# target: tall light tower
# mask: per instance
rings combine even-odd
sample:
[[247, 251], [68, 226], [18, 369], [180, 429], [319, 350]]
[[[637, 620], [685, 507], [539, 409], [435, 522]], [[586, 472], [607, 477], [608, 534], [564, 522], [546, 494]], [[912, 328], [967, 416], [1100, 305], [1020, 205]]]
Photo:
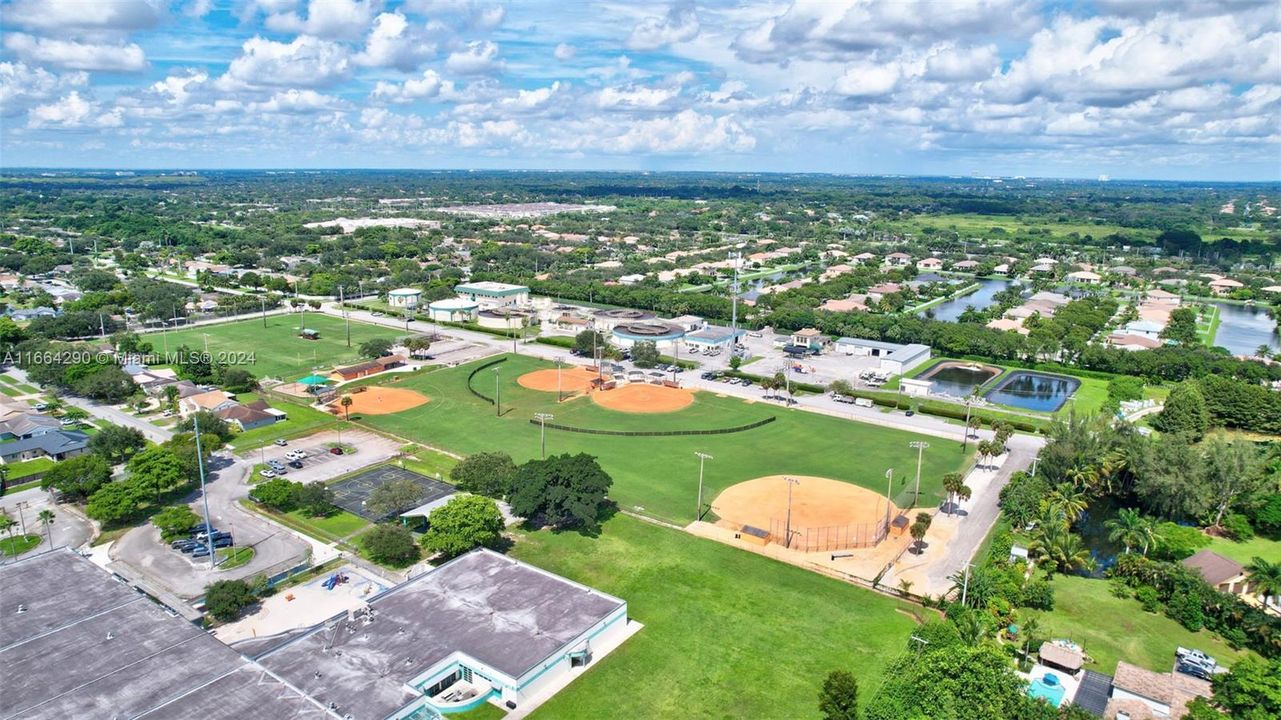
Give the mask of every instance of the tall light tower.
[[696, 511], [696, 521], [701, 520], [702, 512], [702, 499], [704, 471], [704, 462], [710, 459], [714, 459], [712, 455], [699, 451], [695, 451], [695, 455], [699, 458], [699, 476], [698, 491]]
[[885, 516], [886, 532], [888, 534], [889, 530], [890, 514], [890, 500], [892, 488], [893, 472], [893, 468], [886, 470], [887, 484]]
[[909, 447], [918, 449], [918, 459], [916, 471], [916, 484], [913, 500], [913, 508], [919, 504], [919, 491], [921, 475], [921, 468], [923, 456], [923, 450], [929, 448], [929, 443], [924, 441], [913, 441], [909, 443]]
[[741, 264], [741, 252], [735, 252], [731, 257], [733, 264], [733, 275], [731, 291], [732, 297], [731, 338], [731, 351], [730, 356], [733, 357], [737, 352], [737, 305], [740, 291], [739, 276], [739, 268]]
[[540, 422], [540, 450], [541, 458], [545, 460], [546, 456], [545, 439], [545, 434], [546, 422], [555, 418], [553, 414], [540, 412], [534, 414], [534, 418]]
[[201, 438], [199, 426], [199, 413], [192, 415], [196, 445], [200, 484], [204, 515], [206, 542], [209, 554], [210, 570], [213, 570], [216, 564], [212, 537], [213, 529], [210, 517], [208, 498], [206, 487], [206, 476], [202, 450]]
[[786, 477], [785, 480], [788, 484], [788, 500], [785, 527], [786, 538], [785, 547], [790, 548], [790, 543], [792, 538], [791, 523], [792, 495], [793, 486], [799, 485], [800, 481], [796, 478]]
[[501, 404], [499, 374], [499, 368], [495, 367], [493, 371], [495, 379], [495, 393], [496, 416], [501, 417]]

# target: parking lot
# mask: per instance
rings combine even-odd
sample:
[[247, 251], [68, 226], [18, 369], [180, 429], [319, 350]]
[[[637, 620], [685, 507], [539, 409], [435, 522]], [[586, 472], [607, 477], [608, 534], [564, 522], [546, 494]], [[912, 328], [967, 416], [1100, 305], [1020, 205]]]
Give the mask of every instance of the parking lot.
[[[289, 452], [300, 451], [306, 454], [301, 460], [302, 468], [287, 467], [286, 478], [292, 481], [304, 483], [329, 480], [390, 459], [398, 455], [400, 444], [394, 440], [360, 430], [342, 432], [326, 431], [308, 437], [295, 440], [284, 446], [271, 445], [244, 455], [245, 460], [255, 463], [265, 463], [274, 460], [287, 465]], [[332, 442], [356, 448], [356, 453], [339, 455], [332, 454], [327, 447]], [[253, 479], [254, 483], [263, 480], [260, 476]]]

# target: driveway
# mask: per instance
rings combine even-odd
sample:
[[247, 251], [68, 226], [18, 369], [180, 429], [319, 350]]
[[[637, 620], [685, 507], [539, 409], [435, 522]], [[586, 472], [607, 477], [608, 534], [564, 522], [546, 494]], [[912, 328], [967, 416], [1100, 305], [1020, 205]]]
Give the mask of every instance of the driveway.
[[[11, 492], [0, 498], [0, 508], [15, 521], [25, 520], [26, 532], [40, 535], [43, 545], [32, 552], [41, 552], [49, 547], [45, 528], [38, 521], [39, 512], [46, 509], [53, 510], [55, 517], [50, 529], [53, 541], [51, 547], [64, 547], [79, 548], [89, 542], [95, 532], [91, 522], [76, 510], [64, 505], [58, 505], [51, 500], [49, 493], [37, 487], [17, 492]], [[0, 563], [6, 562], [8, 558], [0, 557]]]
[[[253, 547], [256, 556], [247, 564], [227, 571], [209, 571], [207, 561], [198, 563], [161, 542], [158, 531], [149, 524], [133, 529], [113, 545], [110, 554], [113, 561], [124, 564], [177, 595], [189, 599], [203, 594], [205, 587], [216, 580], [242, 578], [264, 573], [271, 574], [299, 564], [308, 557], [308, 544], [240, 506], [238, 502], [248, 494], [247, 478], [251, 465], [221, 453], [211, 462], [207, 483], [210, 520], [218, 529], [232, 533], [237, 545]], [[198, 491], [189, 506], [199, 515], [205, 514]]]

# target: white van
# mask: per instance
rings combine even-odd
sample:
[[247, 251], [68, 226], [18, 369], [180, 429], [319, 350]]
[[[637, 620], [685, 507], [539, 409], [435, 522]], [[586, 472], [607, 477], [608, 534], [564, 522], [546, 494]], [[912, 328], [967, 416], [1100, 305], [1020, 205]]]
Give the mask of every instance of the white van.
[[873, 407], [874, 404], [872, 400], [868, 398], [856, 398], [854, 404], [860, 407], [869, 408]]

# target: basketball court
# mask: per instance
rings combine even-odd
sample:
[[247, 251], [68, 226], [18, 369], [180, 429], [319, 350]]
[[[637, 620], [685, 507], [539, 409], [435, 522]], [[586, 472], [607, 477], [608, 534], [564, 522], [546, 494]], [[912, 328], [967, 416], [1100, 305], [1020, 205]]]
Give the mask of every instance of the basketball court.
[[[795, 475], [791, 476], [775, 475], [755, 479], [736, 484], [722, 491], [712, 503], [712, 509], [719, 518], [718, 525], [744, 535], [744, 539], [775, 543], [803, 551], [821, 551], [874, 546], [885, 538], [887, 501], [883, 496], [854, 484], [820, 477]], [[898, 516], [900, 510], [891, 503], [889, 507], [890, 520]], [[790, 524], [788, 519], [789, 487], [791, 491]], [[785, 542], [790, 530], [791, 542]]]
[[396, 413], [429, 403], [429, 398], [413, 390], [372, 386], [366, 386], [363, 391], [349, 393], [353, 403], [344, 409], [339, 399], [328, 404], [331, 411], [341, 415], [346, 414], [379, 415]]
[[544, 369], [523, 374], [517, 378], [517, 383], [521, 386], [532, 390], [546, 392], [555, 392], [560, 391], [567, 394], [583, 394], [588, 392], [591, 386], [591, 382], [597, 378], [597, 371], [583, 367], [573, 366], [568, 366], [560, 369]]
[[632, 383], [614, 389], [598, 391], [591, 394], [592, 401], [601, 407], [622, 412], [637, 413], [665, 413], [679, 411], [694, 403], [694, 393], [689, 390], [660, 385]]
[[[380, 522], [391, 515], [378, 516], [366, 507], [366, 503], [372, 492], [378, 487], [394, 480], [408, 479], [414, 482], [422, 490], [422, 495], [416, 504], [424, 504], [450, 496], [457, 491], [454, 486], [394, 465], [385, 465], [367, 470], [330, 486], [334, 494], [334, 504], [340, 508], [374, 522]], [[400, 509], [411, 510], [413, 506]]]

